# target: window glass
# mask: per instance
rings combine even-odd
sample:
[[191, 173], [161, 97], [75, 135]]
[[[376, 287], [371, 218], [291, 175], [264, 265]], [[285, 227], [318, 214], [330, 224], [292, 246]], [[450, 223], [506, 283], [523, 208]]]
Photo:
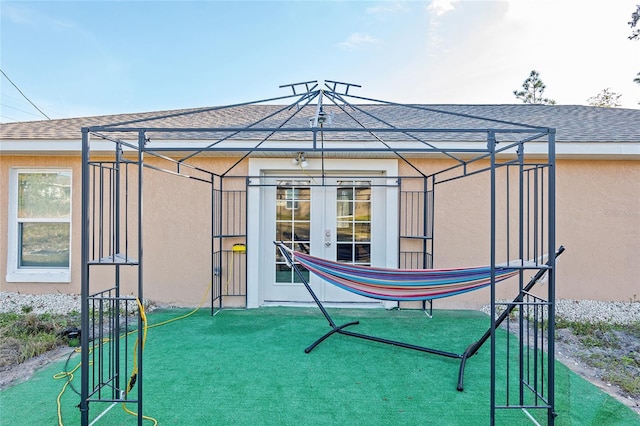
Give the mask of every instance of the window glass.
[[71, 171], [59, 170], [16, 170], [12, 182], [12, 229], [10, 246], [14, 248], [10, 256], [9, 274], [17, 274], [12, 280], [20, 282], [20, 274], [28, 273], [32, 281], [54, 279], [52, 275], [36, 278], [32, 273], [49, 274], [56, 271], [67, 272], [70, 266], [71, 210]]
[[71, 172], [59, 172], [55, 173], [18, 173], [18, 218], [69, 218], [71, 205], [70, 199], [71, 189]]
[[337, 220], [336, 224], [337, 238], [337, 261], [342, 262], [370, 265], [371, 261], [371, 214], [372, 210], [371, 199], [371, 189], [370, 182], [356, 181], [341, 181], [337, 190]]
[[[280, 181], [276, 190], [276, 240], [281, 241], [291, 248], [308, 253], [310, 248], [311, 204], [311, 191], [308, 181]], [[301, 283], [300, 279], [286, 263], [280, 252], [276, 249], [275, 257], [276, 265], [276, 273], [275, 282], [280, 283]], [[299, 270], [308, 281], [310, 272], [298, 264]]]
[[54, 268], [69, 267], [69, 257], [70, 223], [20, 223], [19, 242], [20, 246], [19, 267], [41, 267]]

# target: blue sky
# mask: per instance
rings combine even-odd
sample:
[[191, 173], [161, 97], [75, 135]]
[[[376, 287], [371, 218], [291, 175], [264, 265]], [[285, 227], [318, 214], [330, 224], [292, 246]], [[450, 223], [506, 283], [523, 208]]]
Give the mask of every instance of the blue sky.
[[[545, 95], [561, 104], [586, 104], [588, 98], [607, 88], [621, 94], [622, 107], [640, 108], [640, 86], [632, 81], [640, 69], [640, 41], [628, 41], [631, 29], [627, 24], [638, 0], [514, 0], [496, 1], [462, 0], [404, 1], [94, 1], [4, 1], [0, 2], [1, 69], [48, 117], [57, 118], [230, 104], [275, 97], [290, 93], [278, 85], [310, 80], [336, 80], [362, 85], [352, 94], [399, 102], [440, 103], [520, 103], [513, 95], [533, 68], [539, 71], [547, 87]], [[1, 75], [0, 119], [4, 122], [45, 118]]]

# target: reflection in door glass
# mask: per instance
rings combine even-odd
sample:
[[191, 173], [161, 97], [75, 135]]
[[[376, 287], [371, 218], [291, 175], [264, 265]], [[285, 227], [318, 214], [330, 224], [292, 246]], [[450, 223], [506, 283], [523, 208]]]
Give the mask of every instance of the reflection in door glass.
[[340, 181], [337, 190], [336, 232], [337, 246], [337, 261], [367, 265], [371, 265], [371, 189], [370, 182], [356, 181]]
[[[294, 250], [310, 254], [311, 197], [311, 193], [308, 181], [280, 181], [276, 190], [276, 241], [281, 241], [286, 245]], [[280, 283], [301, 283], [300, 279], [287, 264], [280, 251], [276, 248], [275, 259], [275, 282]], [[309, 280], [309, 271], [298, 265], [305, 279]]]

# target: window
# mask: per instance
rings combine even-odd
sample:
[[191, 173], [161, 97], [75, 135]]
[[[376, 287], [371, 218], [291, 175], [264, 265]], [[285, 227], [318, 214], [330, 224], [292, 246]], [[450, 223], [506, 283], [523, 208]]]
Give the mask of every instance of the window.
[[70, 282], [71, 224], [71, 171], [56, 169], [39, 170], [33, 169], [11, 169], [9, 185], [9, 230], [7, 282]]

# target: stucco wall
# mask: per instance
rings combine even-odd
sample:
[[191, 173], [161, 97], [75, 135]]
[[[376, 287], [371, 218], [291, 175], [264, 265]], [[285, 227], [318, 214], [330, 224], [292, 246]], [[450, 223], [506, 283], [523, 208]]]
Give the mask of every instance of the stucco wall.
[[[640, 161], [606, 160], [568, 160], [558, 159], [556, 165], [556, 245], [564, 245], [566, 250], [558, 260], [556, 283], [556, 297], [567, 299], [589, 299], [607, 301], [627, 301], [640, 299], [640, 263], [637, 258], [640, 252]], [[489, 207], [488, 176], [474, 176], [436, 186], [436, 208], [434, 242], [434, 267], [486, 264], [489, 244]], [[461, 296], [435, 301], [436, 307], [476, 307], [489, 301], [489, 290], [482, 290]], [[512, 299], [517, 292], [516, 283], [511, 281], [505, 285], [499, 285], [497, 289], [498, 298]], [[428, 160], [420, 160], [425, 162], [424, 169], [430, 171], [441, 170], [451, 162]], [[547, 287], [540, 287], [538, 293], [545, 294]]]
[[568, 248], [562, 257], [558, 273], [560, 282], [557, 292], [559, 298], [579, 298], [609, 301], [626, 301], [640, 299], [640, 263], [638, 259], [640, 252], [640, 161], [568, 161], [558, 161], [557, 218], [557, 240]]
[[[0, 277], [0, 290], [37, 294], [50, 293], [79, 293], [81, 279], [80, 256], [81, 233], [78, 225], [81, 215], [81, 162], [79, 157], [61, 156], [13, 156], [1, 155], [0, 160]], [[8, 224], [9, 175], [11, 168], [64, 168], [72, 170], [72, 192], [71, 261], [71, 283], [6, 283], [7, 262]]]
[[[640, 298], [640, 263], [637, 259], [640, 248], [640, 161], [606, 160], [559, 160], [557, 164], [557, 242], [568, 248], [559, 260], [557, 271], [557, 298], [625, 301]], [[3, 155], [0, 159], [0, 271], [0, 290], [36, 293], [58, 292], [80, 293], [80, 184], [81, 174], [79, 157], [58, 156], [36, 157]], [[168, 304], [195, 305], [200, 301], [210, 282], [210, 264], [209, 260], [211, 227], [210, 189], [207, 184], [146, 169], [145, 173], [144, 214], [145, 227], [144, 254], [145, 297]], [[5, 277], [7, 269], [7, 231], [8, 179], [10, 167], [71, 167], [73, 171], [72, 279], [70, 284], [20, 283], [7, 283]], [[469, 265], [485, 263], [487, 258], [489, 231], [489, 197], [486, 174], [441, 185], [436, 195], [435, 239], [436, 267]], [[436, 307], [477, 307], [489, 302], [488, 291], [480, 291], [463, 296], [436, 301]], [[234, 158], [218, 159], [203, 157], [194, 162], [204, 168], [221, 172], [235, 162]], [[103, 271], [92, 273], [92, 286], [108, 286], [112, 284], [113, 272], [106, 266]], [[442, 160], [422, 159], [416, 162], [428, 172], [439, 170], [450, 163]], [[124, 294], [135, 292], [137, 282], [132, 273], [123, 284]], [[515, 293], [509, 284], [499, 289], [499, 297], [510, 298]], [[246, 174], [246, 167], [240, 166], [235, 173]], [[407, 172], [407, 167], [400, 164], [400, 174]]]

